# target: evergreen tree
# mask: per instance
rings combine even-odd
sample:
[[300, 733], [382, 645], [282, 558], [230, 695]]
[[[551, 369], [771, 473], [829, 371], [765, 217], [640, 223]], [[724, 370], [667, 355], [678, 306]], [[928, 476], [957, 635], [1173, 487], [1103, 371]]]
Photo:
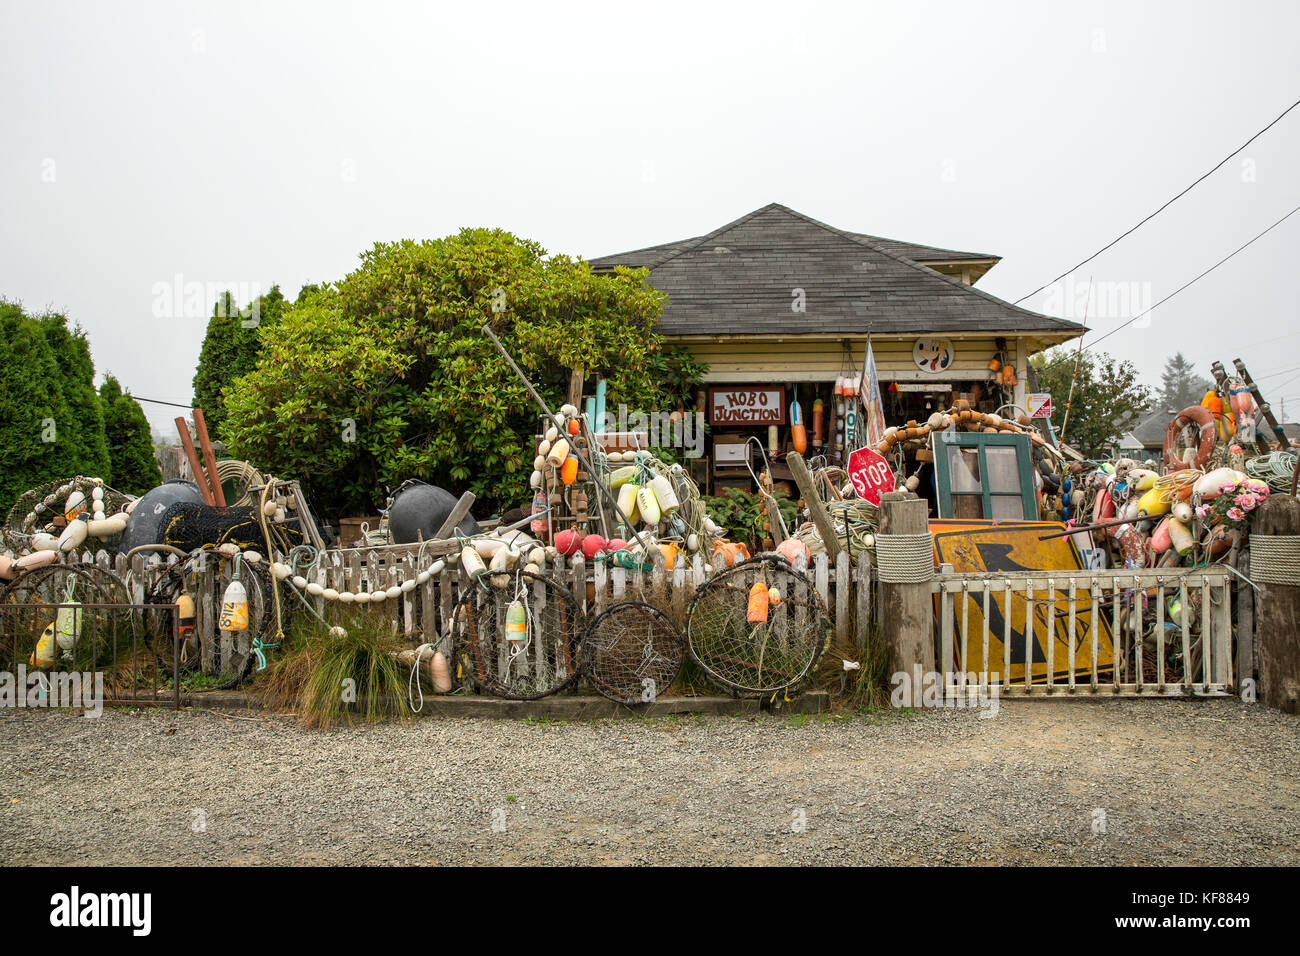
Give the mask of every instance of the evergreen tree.
[[1213, 387], [1212, 380], [1196, 374], [1194, 365], [1186, 360], [1180, 351], [1166, 361], [1156, 401], [1157, 407], [1161, 410], [1180, 411], [1187, 407], [1199, 404], [1206, 391]]
[[102, 411], [94, 384], [95, 372], [87, 339], [80, 327], [69, 329], [66, 316], [50, 312], [38, 319], [58, 363], [61, 390], [70, 410], [67, 420], [57, 422], [61, 440], [67, 438], [70, 457], [65, 478], [80, 474], [87, 476], [107, 478], [111, 467], [105, 435]]
[[139, 404], [121, 386], [117, 379], [109, 373], [99, 390], [106, 438], [112, 463], [111, 486], [122, 492], [139, 495], [161, 483], [161, 470], [154, 456], [150, 426]]
[[36, 317], [27, 315], [19, 304], [0, 301], [0, 515], [5, 514], [20, 494], [40, 484], [81, 474], [108, 478], [110, 464], [100, 402], [93, 385], [94, 371], [86, 336], [80, 329], [68, 330], [66, 317], [54, 313]]
[[18, 304], [0, 301], [0, 516], [6, 514], [17, 498], [28, 489], [68, 475], [73, 456], [67, 438], [60, 435], [59, 423], [72, 418], [60, 387], [58, 363], [39, 323], [25, 314]]
[[206, 332], [193, 382], [193, 403], [202, 409], [211, 439], [224, 441], [223, 428], [227, 415], [223, 391], [238, 378], [255, 369], [260, 351], [259, 327], [277, 324], [287, 303], [277, 284], [242, 311], [229, 291], [215, 304]]

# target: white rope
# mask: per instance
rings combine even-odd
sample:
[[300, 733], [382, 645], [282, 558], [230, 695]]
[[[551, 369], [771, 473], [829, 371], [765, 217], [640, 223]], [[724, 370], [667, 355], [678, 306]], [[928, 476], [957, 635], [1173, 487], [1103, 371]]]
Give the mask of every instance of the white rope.
[[[408, 704], [414, 713], [421, 712], [424, 701], [424, 697], [418, 674], [422, 656], [425, 651], [435, 651], [435, 645], [426, 642], [419, 645], [416, 651], [416, 658], [411, 670], [408, 685]], [[413, 697], [417, 692], [420, 700], [419, 706], [416, 706]]]
[[1252, 580], [1259, 583], [1289, 585], [1296, 586], [1300, 579], [1300, 535], [1267, 535], [1255, 533], [1250, 536], [1251, 563], [1250, 572]]
[[934, 572], [932, 535], [927, 532], [918, 534], [878, 534], [875, 539], [879, 581], [886, 583], [927, 583], [932, 579]]

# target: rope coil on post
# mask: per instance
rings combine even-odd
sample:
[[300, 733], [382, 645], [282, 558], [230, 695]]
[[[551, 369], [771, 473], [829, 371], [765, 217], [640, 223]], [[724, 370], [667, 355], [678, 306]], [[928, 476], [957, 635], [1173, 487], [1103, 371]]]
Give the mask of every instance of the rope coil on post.
[[1266, 535], [1257, 533], [1250, 536], [1251, 561], [1250, 566], [1250, 578], [1257, 583], [1288, 585], [1294, 586], [1300, 582], [1300, 535]]
[[928, 532], [919, 534], [878, 534], [875, 541], [879, 581], [886, 583], [918, 584], [930, 582], [934, 573], [934, 560], [932, 534]]

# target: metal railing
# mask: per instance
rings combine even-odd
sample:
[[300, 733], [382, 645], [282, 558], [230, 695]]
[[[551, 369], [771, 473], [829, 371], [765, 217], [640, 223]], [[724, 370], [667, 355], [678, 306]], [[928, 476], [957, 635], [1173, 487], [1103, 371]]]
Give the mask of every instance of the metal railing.
[[[67, 673], [102, 674], [105, 700], [153, 704], [170, 703], [175, 710], [181, 705], [179, 609], [176, 604], [66, 603], [30, 602], [0, 605], [0, 669], [17, 675], [23, 669], [30, 675], [43, 674], [51, 678]], [[50, 627], [55, 628], [47, 662], [38, 662], [38, 648], [44, 635]], [[160, 678], [170, 662], [171, 699], [159, 697]], [[67, 611], [72, 634], [60, 643], [60, 612]], [[14, 688], [19, 693], [26, 693], [27, 688]]]
[[943, 676], [946, 697], [973, 697], [995, 685], [1000, 696], [1207, 696], [1231, 694], [1233, 687], [1229, 571], [1215, 566], [1196, 569], [937, 573], [931, 586], [938, 602], [939, 669]]

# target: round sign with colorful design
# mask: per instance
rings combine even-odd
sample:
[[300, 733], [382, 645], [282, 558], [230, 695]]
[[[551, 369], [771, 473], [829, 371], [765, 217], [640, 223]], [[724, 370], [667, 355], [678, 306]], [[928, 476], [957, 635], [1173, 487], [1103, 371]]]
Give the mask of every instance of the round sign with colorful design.
[[913, 350], [913, 357], [918, 368], [929, 373], [939, 373], [949, 369], [954, 359], [954, 351], [952, 341], [947, 338], [935, 337], [917, 338]]

